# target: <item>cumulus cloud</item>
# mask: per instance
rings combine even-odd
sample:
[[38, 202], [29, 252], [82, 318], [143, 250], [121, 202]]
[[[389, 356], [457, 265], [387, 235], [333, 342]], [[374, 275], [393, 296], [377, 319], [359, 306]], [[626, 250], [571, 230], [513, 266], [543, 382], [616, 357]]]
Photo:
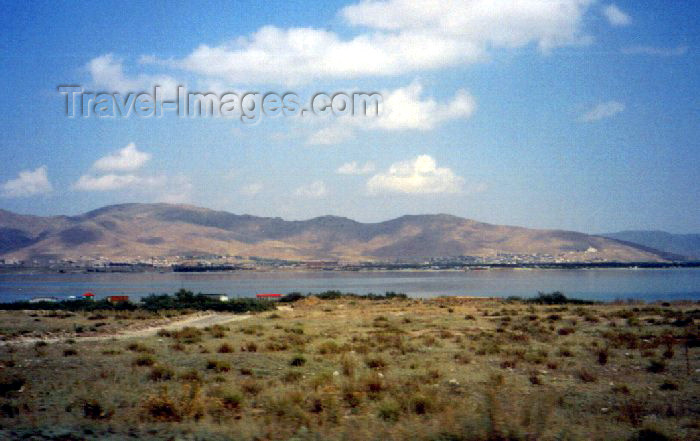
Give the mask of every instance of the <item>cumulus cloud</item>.
[[609, 101], [598, 104], [589, 111], [584, 114], [580, 119], [580, 121], [585, 122], [593, 122], [612, 117], [617, 114], [625, 110], [625, 105], [617, 101]]
[[171, 97], [176, 94], [178, 83], [173, 77], [166, 75], [150, 75], [142, 74], [135, 76], [129, 76], [124, 71], [123, 60], [113, 54], [109, 53], [97, 57], [89, 61], [86, 66], [91, 78], [92, 85], [96, 88], [107, 92], [136, 93], [146, 91], [152, 91], [154, 86], [161, 86], [164, 96]]
[[73, 187], [78, 190], [87, 191], [107, 191], [131, 188], [144, 188], [164, 185], [165, 181], [165, 177], [143, 177], [132, 174], [105, 174], [100, 176], [88, 175], [84, 175], [80, 177]]
[[387, 193], [422, 194], [455, 193], [460, 192], [464, 183], [464, 179], [456, 174], [450, 169], [446, 167], [439, 167], [434, 159], [428, 155], [421, 155], [413, 159], [392, 164], [386, 172], [376, 174], [367, 181], [367, 188], [370, 194]]
[[357, 161], [352, 161], [341, 165], [336, 171], [336, 173], [346, 175], [365, 175], [371, 173], [375, 170], [375, 165], [373, 162], [369, 161], [363, 164], [359, 164]]
[[439, 103], [432, 98], [422, 98], [423, 88], [419, 81], [415, 81], [408, 86], [384, 93], [383, 107], [378, 118], [371, 119], [370, 126], [388, 130], [416, 129], [427, 130], [435, 128], [438, 124], [452, 119], [467, 118], [474, 112], [476, 106], [473, 98], [463, 89], [458, 90], [455, 95], [449, 102]]
[[168, 64], [211, 78], [237, 83], [255, 81], [259, 83], [286, 84], [306, 83], [318, 79], [343, 79], [370, 76], [398, 75], [421, 70], [430, 70], [471, 63], [484, 59], [492, 48], [518, 48], [535, 44], [543, 53], [562, 46], [585, 44], [591, 39], [582, 31], [583, 18], [593, 0], [560, 0], [556, 1], [524, 0], [515, 1], [501, 0], [392, 0], [388, 1], [365, 1], [343, 8], [340, 13], [347, 23], [361, 30], [356, 36], [345, 38], [331, 31], [312, 28], [281, 28], [274, 26], [264, 26], [248, 36], [242, 36], [231, 42], [214, 46], [202, 44], [183, 59], [166, 61], [151, 57], [142, 58], [145, 63]]
[[123, 148], [99, 159], [94, 163], [91, 170], [79, 178], [73, 185], [74, 189], [82, 191], [109, 191], [127, 189], [134, 189], [146, 191], [158, 188], [164, 188], [169, 191], [162, 194], [179, 193], [178, 189], [181, 185], [175, 185], [177, 180], [168, 180], [167, 176], [162, 175], [156, 176], [147, 176], [137, 173], [153, 156], [149, 153], [138, 150], [135, 144], [132, 142]]
[[113, 153], [99, 159], [93, 164], [93, 168], [102, 171], [133, 171], [140, 168], [151, 159], [151, 154], [144, 152], [138, 150], [133, 142], [132, 142], [123, 148]]
[[630, 55], [645, 55], [665, 57], [678, 56], [684, 56], [688, 51], [688, 46], [678, 46], [674, 48], [647, 46], [630, 46], [622, 49], [622, 53]]
[[47, 193], [51, 192], [53, 188], [48, 178], [46, 165], [42, 165], [34, 170], [28, 170], [20, 171], [17, 178], [6, 181], [0, 188], [0, 194], [4, 197], [9, 197], [7, 198], [30, 196]]
[[299, 197], [315, 199], [321, 198], [327, 195], [328, 191], [324, 182], [319, 180], [306, 184], [302, 185], [295, 189], [294, 194]]
[[476, 103], [473, 97], [466, 91], [462, 89], [458, 90], [452, 98], [443, 102], [438, 102], [433, 97], [424, 97], [422, 84], [418, 81], [414, 81], [407, 86], [382, 92], [382, 98], [379, 115], [357, 116], [349, 116], [334, 118], [331, 124], [314, 132], [307, 140], [307, 144], [318, 145], [331, 145], [344, 142], [351, 138], [357, 130], [382, 130], [389, 131], [412, 130], [432, 130], [441, 124], [451, 120], [469, 118], [476, 109]]
[[614, 4], [610, 4], [603, 8], [603, 13], [606, 18], [611, 25], [616, 26], [625, 26], [630, 25], [632, 21], [630, 16], [621, 10]]

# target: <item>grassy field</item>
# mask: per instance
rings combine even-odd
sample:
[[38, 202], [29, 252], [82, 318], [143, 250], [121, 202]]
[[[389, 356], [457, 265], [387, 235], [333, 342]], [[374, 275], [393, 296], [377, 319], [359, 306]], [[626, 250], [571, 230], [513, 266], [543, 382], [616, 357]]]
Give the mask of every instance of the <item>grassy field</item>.
[[[0, 313], [0, 326], [6, 339], [0, 347], [0, 439], [63, 439], [340, 440], [683, 440], [700, 439], [700, 350], [698, 346], [698, 304], [534, 305], [518, 301], [453, 299], [415, 300], [321, 299], [310, 297], [277, 310], [255, 314], [248, 319], [202, 329], [186, 328], [139, 339], [87, 341], [66, 334], [88, 325], [104, 332], [164, 318], [165, 313], [139, 316], [122, 312], [76, 313], [60, 318], [48, 312], [18, 311]], [[26, 332], [65, 335], [59, 342], [23, 344], [15, 339]]]

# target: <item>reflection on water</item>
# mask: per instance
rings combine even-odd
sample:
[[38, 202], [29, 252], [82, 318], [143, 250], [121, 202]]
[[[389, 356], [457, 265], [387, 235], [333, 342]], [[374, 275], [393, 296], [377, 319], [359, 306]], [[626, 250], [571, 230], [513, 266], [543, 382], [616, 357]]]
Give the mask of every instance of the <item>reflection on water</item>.
[[395, 291], [418, 297], [448, 295], [495, 296], [532, 296], [538, 292], [559, 290], [571, 296], [596, 300], [607, 300], [635, 298], [649, 301], [663, 299], [687, 299], [700, 300], [700, 269], [651, 269], [639, 270], [617, 269], [592, 270], [496, 270], [457, 272], [375, 272], [359, 273], [337, 272], [302, 272], [265, 273], [245, 272], [219, 273], [143, 273], [75, 274], [0, 274], [0, 301], [27, 299], [39, 295], [69, 296], [91, 291], [98, 297], [123, 294], [136, 298], [153, 293], [171, 293], [183, 288], [197, 292], [224, 293], [234, 296], [247, 297], [263, 292], [318, 292], [330, 289], [359, 293]]

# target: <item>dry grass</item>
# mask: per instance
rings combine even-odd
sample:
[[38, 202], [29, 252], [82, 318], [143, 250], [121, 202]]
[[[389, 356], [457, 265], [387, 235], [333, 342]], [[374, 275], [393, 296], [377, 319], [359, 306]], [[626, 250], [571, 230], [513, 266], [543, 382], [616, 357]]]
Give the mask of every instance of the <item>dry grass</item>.
[[[70, 439], [60, 437], [70, 432], [78, 439], [110, 438], [114, 439], [369, 440], [477, 440], [700, 439], [699, 397], [698, 305], [639, 305], [541, 306], [493, 300], [470, 301], [461, 299], [371, 301], [341, 299], [325, 301], [303, 300], [291, 309], [253, 317], [240, 326], [215, 326], [203, 330], [187, 328], [133, 341], [71, 342], [0, 346], [0, 438]], [[0, 327], [18, 329], [36, 318], [19, 312], [0, 316]], [[74, 319], [53, 317], [57, 322]]]

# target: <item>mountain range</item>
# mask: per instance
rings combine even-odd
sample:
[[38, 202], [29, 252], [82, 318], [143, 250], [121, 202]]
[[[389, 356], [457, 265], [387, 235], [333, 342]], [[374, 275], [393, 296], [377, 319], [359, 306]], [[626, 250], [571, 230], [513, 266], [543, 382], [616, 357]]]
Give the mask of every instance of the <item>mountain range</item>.
[[379, 223], [361, 223], [344, 217], [326, 216], [300, 221], [286, 221], [280, 218], [240, 215], [187, 205], [163, 204], [123, 204], [108, 206], [76, 216], [55, 216], [45, 217], [26, 215], [0, 210], [0, 257], [17, 259], [46, 259], [91, 257], [122, 258], [221, 254], [286, 259], [304, 259], [383, 260], [399, 258], [421, 258], [463, 256], [494, 256], [499, 253], [564, 255], [570, 261], [604, 260], [626, 262], [670, 260], [676, 257], [649, 247], [618, 239], [560, 230], [545, 230], [487, 224], [446, 214], [428, 215], [408, 215]]
[[633, 231], [625, 231], [614, 233], [602, 234], [606, 237], [639, 244], [666, 252], [679, 255], [693, 259], [700, 259], [700, 234], [674, 234], [662, 231], [654, 231], [637, 230]]

